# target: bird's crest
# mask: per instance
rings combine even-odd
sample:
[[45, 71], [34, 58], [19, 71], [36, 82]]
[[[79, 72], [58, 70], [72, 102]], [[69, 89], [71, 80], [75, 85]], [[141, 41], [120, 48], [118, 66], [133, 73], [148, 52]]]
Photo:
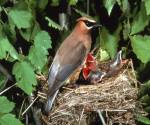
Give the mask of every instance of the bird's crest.
[[96, 21], [90, 18], [86, 17], [81, 17], [76, 20], [77, 22], [82, 21], [88, 21], [94, 23], [96, 23]]

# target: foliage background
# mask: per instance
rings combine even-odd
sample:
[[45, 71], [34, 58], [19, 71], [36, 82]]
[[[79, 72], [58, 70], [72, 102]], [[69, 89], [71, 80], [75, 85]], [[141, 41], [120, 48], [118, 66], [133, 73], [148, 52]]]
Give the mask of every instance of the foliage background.
[[[150, 16], [150, 0], [85, 0], [14, 0], [0, 0], [0, 72], [0, 92], [12, 85], [16, 86], [2, 95], [0, 97], [0, 125], [8, 125], [13, 122], [16, 125], [21, 125], [24, 121], [24, 117], [19, 117], [19, 112], [23, 99], [25, 98], [38, 88], [36, 88], [38, 82], [36, 76], [39, 75], [48, 73], [48, 68], [51, 60], [48, 56], [53, 57], [62, 40], [70, 33], [75, 24], [76, 19], [81, 16], [90, 16], [102, 24], [102, 28], [97, 35], [94, 32], [93, 46], [98, 46], [105, 52], [104, 56], [101, 50], [96, 53], [101, 61], [107, 58], [113, 58], [118, 50], [124, 49], [126, 58], [132, 58], [137, 74], [137, 78], [142, 84], [139, 93], [139, 98], [146, 112], [150, 113], [150, 84], [149, 80], [150, 66], [150, 30], [149, 26]], [[139, 114], [136, 118], [137, 120], [137, 124], [150, 124], [149, 114], [145, 118]]]

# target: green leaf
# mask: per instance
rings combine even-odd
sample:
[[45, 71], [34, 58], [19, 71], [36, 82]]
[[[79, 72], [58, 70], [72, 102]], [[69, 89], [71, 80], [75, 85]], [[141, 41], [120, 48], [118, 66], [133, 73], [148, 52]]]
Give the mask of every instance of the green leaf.
[[146, 117], [139, 115], [137, 117], [137, 121], [144, 123], [146, 125], [150, 125], [150, 119]]
[[35, 40], [34, 45], [37, 46], [42, 46], [46, 49], [52, 48], [51, 44], [52, 44], [51, 38], [47, 32], [46, 31], [42, 31], [38, 33], [35, 37], [34, 42]]
[[107, 51], [103, 49], [100, 48], [97, 53], [96, 56], [99, 60], [100, 61], [105, 61], [109, 59], [110, 59], [110, 57]]
[[17, 119], [16, 118], [14, 115], [10, 114], [6, 114], [1, 117], [0, 118], [0, 125], [13, 125], [11, 124], [16, 125], [24, 125]]
[[117, 52], [118, 44], [119, 38], [120, 40], [119, 33], [120, 32], [117, 32], [121, 30], [118, 30], [113, 33], [114, 34], [109, 33], [109, 31], [104, 28], [103, 28], [101, 32], [101, 38], [100, 42], [101, 40], [101, 45], [103, 49], [106, 49], [112, 59], [114, 58]]
[[111, 13], [114, 6], [116, 2], [116, 0], [104, 0], [104, 5], [107, 10], [109, 17]]
[[150, 61], [150, 53], [149, 55], [150, 51], [150, 36], [144, 35], [146, 36], [137, 35], [132, 36], [130, 37], [131, 41], [131, 46], [132, 44], [133, 51], [136, 55], [138, 59], [139, 59], [144, 63], [146, 63]]
[[28, 57], [31, 62], [36, 68], [36, 69], [41, 70], [46, 63], [47, 61], [47, 57], [48, 53], [47, 49], [52, 48], [51, 43], [52, 43], [51, 38], [47, 32], [43, 31], [40, 32], [36, 35], [34, 40], [35, 42], [34, 41], [34, 46], [31, 47], [29, 53]]
[[130, 32], [131, 35], [135, 34], [144, 30], [145, 26], [147, 26], [149, 22], [150, 17], [146, 15], [146, 11], [144, 6], [143, 5], [142, 3], [141, 8], [139, 12], [135, 17], [131, 26], [131, 34]]
[[10, 56], [14, 58], [14, 59], [18, 59], [18, 54], [14, 48], [10, 43], [7, 38], [4, 38], [0, 39], [0, 59], [2, 59], [6, 58], [7, 55], [7, 51], [10, 55]]
[[146, 11], [147, 15], [150, 15], [150, 0], [144, 0]]
[[23, 28], [27, 28], [31, 27], [32, 19], [32, 15], [29, 11], [21, 10], [11, 10], [8, 15], [9, 15], [9, 16], [17, 27], [18, 29]]
[[69, 0], [69, 5], [76, 5], [78, 1], [79, 0]]
[[46, 63], [47, 61], [47, 57], [48, 53], [46, 49], [44, 47], [38, 46], [32, 46], [29, 52], [29, 53], [28, 57], [32, 64], [39, 70], [41, 70]]
[[14, 74], [18, 84], [16, 85], [19, 87], [25, 92], [29, 95], [33, 91], [34, 87], [37, 83], [36, 79], [36, 75], [35, 75], [33, 67], [28, 63], [24, 61], [20, 62], [16, 62], [14, 66], [13, 67], [13, 74]]
[[48, 21], [48, 26], [54, 28], [55, 29], [62, 30], [62, 27], [58, 24], [49, 18], [47, 17], [44, 18]]
[[0, 114], [3, 113], [8, 113], [12, 111], [15, 105], [14, 103], [9, 101], [5, 96], [0, 96]]

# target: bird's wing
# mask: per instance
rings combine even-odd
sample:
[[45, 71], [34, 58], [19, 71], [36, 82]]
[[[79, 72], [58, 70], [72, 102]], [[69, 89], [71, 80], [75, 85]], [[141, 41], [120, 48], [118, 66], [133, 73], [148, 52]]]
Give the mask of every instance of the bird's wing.
[[66, 49], [66, 53], [63, 53], [62, 57], [61, 58], [60, 56], [61, 60], [59, 60], [59, 56], [56, 55], [53, 62], [51, 67], [49, 71], [49, 77], [48, 81], [49, 87], [49, 95], [53, 94], [56, 91], [62, 86], [64, 81], [81, 65], [84, 60], [87, 53], [87, 51], [85, 47], [82, 42], [78, 42], [78, 44], [76, 44], [76, 45], [71, 51], [67, 52], [70, 48], [68, 48]]

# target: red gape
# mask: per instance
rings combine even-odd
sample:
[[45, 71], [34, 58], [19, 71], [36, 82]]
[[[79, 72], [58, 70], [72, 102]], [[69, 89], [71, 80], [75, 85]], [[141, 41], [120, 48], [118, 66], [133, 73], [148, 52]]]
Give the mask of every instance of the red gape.
[[82, 70], [83, 74], [83, 76], [85, 80], [89, 77], [90, 71], [96, 71], [97, 66], [95, 65], [97, 65], [96, 62], [95, 57], [91, 54], [93, 53], [88, 53], [85, 63], [85, 64]]

